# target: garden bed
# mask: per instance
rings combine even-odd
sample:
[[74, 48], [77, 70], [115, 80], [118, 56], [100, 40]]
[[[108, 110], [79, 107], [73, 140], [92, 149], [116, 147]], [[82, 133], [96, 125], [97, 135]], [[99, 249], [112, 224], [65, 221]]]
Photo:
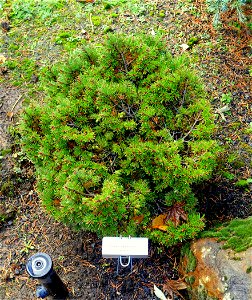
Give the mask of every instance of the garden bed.
[[[6, 22], [10, 26], [2, 25], [2, 43], [0, 50], [7, 62], [1, 67], [0, 98], [0, 147], [1, 151], [0, 206], [1, 221], [0, 227], [0, 299], [34, 299], [37, 282], [28, 277], [25, 267], [28, 257], [37, 252], [47, 252], [52, 257], [56, 270], [69, 289], [71, 299], [153, 299], [153, 285], [163, 289], [163, 284], [167, 283], [175, 299], [187, 299], [186, 292], [179, 289], [180, 283], [178, 270], [180, 245], [167, 249], [150, 243], [150, 258], [133, 261], [133, 269], [131, 273], [127, 269], [116, 275], [116, 260], [102, 259], [101, 254], [101, 239], [94, 234], [82, 232], [75, 232], [50, 218], [41, 207], [35, 188], [36, 180], [33, 167], [17, 144], [18, 136], [17, 129], [19, 108], [32, 98], [41, 98], [44, 92], [39, 89], [38, 76], [41, 68], [68, 55], [69, 51], [89, 43], [99, 43], [109, 31], [138, 34], [138, 32], [163, 35], [169, 49], [173, 55], [179, 55], [183, 50], [181, 46], [196, 37], [195, 42], [186, 51], [191, 58], [191, 63], [203, 80], [215, 111], [217, 128], [216, 137], [227, 150], [223, 155], [222, 168], [216, 171], [214, 178], [203, 185], [194, 187], [199, 200], [199, 211], [205, 215], [208, 227], [238, 217], [244, 218], [251, 215], [251, 155], [252, 151], [251, 128], [251, 110], [252, 102], [250, 73], [252, 49], [249, 43], [251, 36], [249, 28], [238, 25], [234, 12], [226, 14], [223, 19], [223, 26], [220, 30], [213, 29], [211, 17], [208, 13], [204, 1], [169, 2], [163, 1], [127, 1], [113, 1], [114, 5], [105, 7], [103, 1], [94, 2], [56, 1], [59, 6], [49, 7], [38, 6], [36, 12], [31, 4], [24, 5], [30, 1], [13, 1], [17, 7], [4, 6], [2, 23]], [[15, 137], [14, 141], [6, 129], [11, 127]], [[229, 108], [225, 111], [220, 110], [225, 106]]]

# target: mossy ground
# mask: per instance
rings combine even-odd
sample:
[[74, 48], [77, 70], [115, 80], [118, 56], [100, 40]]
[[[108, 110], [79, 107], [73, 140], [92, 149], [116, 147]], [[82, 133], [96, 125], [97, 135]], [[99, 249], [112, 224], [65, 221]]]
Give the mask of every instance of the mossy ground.
[[202, 237], [214, 237], [218, 238], [219, 241], [225, 241], [223, 248], [225, 249], [230, 248], [237, 252], [239, 252], [244, 251], [250, 247], [252, 247], [252, 234], [251, 236], [252, 228], [252, 217], [249, 217], [245, 219], [235, 219], [229, 222], [217, 227], [203, 233], [202, 232]]
[[181, 257], [185, 259], [186, 264], [184, 266], [185, 269], [184, 270], [185, 273], [193, 272], [195, 270], [197, 261], [191, 249], [190, 248], [190, 243], [188, 243], [184, 245], [181, 250]]

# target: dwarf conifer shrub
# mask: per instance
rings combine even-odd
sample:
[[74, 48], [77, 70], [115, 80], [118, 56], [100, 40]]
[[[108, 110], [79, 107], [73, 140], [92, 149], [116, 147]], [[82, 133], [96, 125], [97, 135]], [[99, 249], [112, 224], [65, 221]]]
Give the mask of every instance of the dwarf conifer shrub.
[[115, 36], [111, 35], [103, 45], [95, 46], [88, 46], [72, 55], [67, 62], [54, 65], [44, 72], [42, 87], [47, 95], [42, 103], [33, 102], [25, 110], [21, 126], [23, 147], [36, 168], [37, 176], [37, 189], [45, 207], [55, 218], [75, 227], [95, 232], [102, 236], [107, 235], [144, 235], [164, 245], [171, 245], [194, 236], [204, 227], [204, 221], [195, 208], [197, 202], [192, 190], [193, 184], [210, 178], [215, 166], [219, 148], [215, 140], [210, 139], [214, 129], [213, 116], [203, 88], [198, 78], [188, 67], [188, 60], [184, 56], [173, 58], [162, 41], [147, 36], [135, 37]]

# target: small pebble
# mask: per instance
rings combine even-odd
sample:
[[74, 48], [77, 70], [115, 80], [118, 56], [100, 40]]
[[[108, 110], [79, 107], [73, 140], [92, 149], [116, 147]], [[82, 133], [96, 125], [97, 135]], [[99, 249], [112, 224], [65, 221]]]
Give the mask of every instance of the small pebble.
[[5, 21], [3, 22], [1, 22], [1, 26], [3, 31], [6, 32], [8, 32], [11, 28], [9, 23]]
[[20, 270], [19, 269], [15, 269], [14, 273], [16, 274], [14, 275], [19, 275], [20, 274]]

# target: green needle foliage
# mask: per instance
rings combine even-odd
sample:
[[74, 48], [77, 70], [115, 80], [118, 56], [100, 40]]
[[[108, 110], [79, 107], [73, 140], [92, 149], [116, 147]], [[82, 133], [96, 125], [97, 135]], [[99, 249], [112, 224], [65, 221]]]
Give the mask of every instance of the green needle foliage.
[[[195, 210], [196, 199], [192, 191], [193, 184], [210, 178], [216, 164], [219, 148], [216, 141], [211, 139], [214, 128], [213, 116], [203, 88], [198, 78], [188, 67], [188, 59], [183, 56], [174, 59], [167, 51], [165, 44], [157, 38], [147, 36], [131, 37], [111, 35], [103, 45], [87, 47], [74, 53], [67, 62], [54, 65], [44, 71], [42, 87], [47, 95], [42, 104], [35, 101], [26, 108], [21, 126], [23, 147], [30, 159], [35, 165], [38, 179], [37, 188], [44, 205], [55, 218], [75, 227], [95, 232], [102, 236], [107, 235], [145, 235], [158, 242], [168, 246], [196, 235], [204, 226], [203, 220]], [[152, 226], [152, 221], [159, 213], [165, 213], [168, 209], [170, 213], [163, 231]]]
[[219, 25], [220, 23], [221, 13], [228, 10], [229, 9], [235, 9], [238, 17], [239, 21], [243, 23], [247, 20], [243, 12], [243, 8], [245, 4], [250, 4], [252, 1], [250, 0], [206, 0], [207, 3], [210, 11], [214, 13], [214, 18], [213, 22], [215, 26]]

